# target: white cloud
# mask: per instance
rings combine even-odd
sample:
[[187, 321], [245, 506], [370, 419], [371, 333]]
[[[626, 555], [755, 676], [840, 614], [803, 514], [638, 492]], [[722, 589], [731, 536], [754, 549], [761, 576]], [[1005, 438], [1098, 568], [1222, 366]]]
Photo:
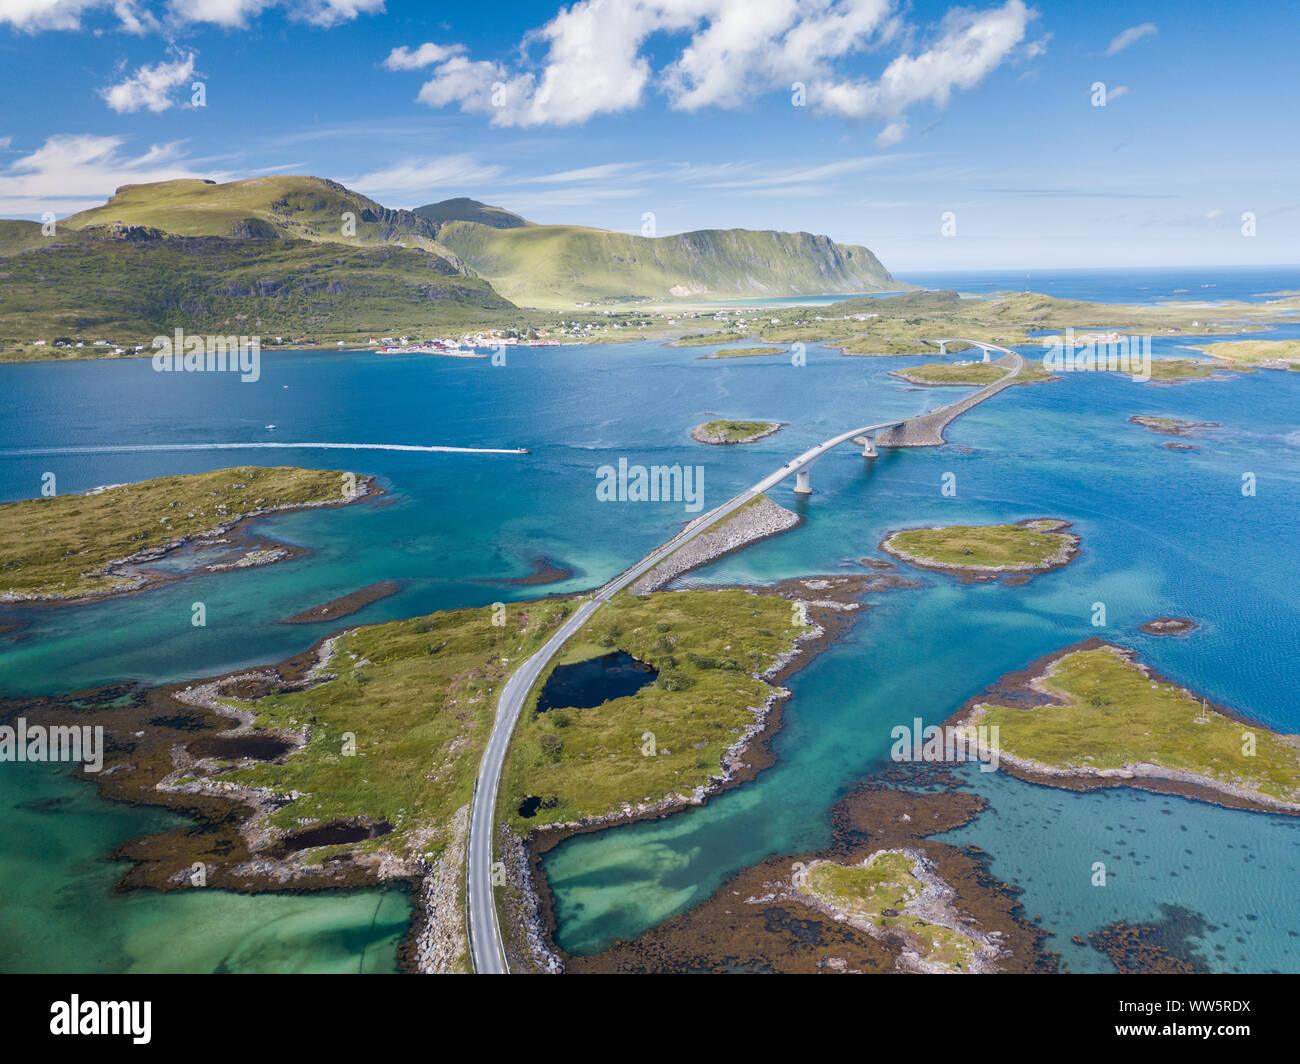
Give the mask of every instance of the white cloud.
[[1144, 23], [1126, 29], [1112, 39], [1106, 51], [1106, 56], [1112, 56], [1123, 50], [1147, 36], [1158, 34], [1158, 27], [1153, 23]]
[[875, 139], [875, 144], [879, 147], [884, 148], [892, 146], [903, 139], [907, 130], [907, 119], [903, 119], [890, 123], [884, 127]]
[[412, 50], [404, 46], [393, 49], [383, 63], [387, 69], [397, 71], [419, 69], [445, 60], [465, 50], [463, 45], [440, 46], [429, 41]]
[[966, 9], [953, 9], [941, 20], [939, 40], [915, 55], [903, 55], [891, 61], [877, 81], [865, 80], [824, 83], [809, 92], [820, 108], [845, 117], [866, 120], [897, 120], [912, 105], [928, 101], [936, 106], [945, 105], [954, 89], [971, 89], [999, 66], [1022, 40], [1028, 23], [1035, 15], [1021, 0], [1009, 0], [1001, 7], [979, 12]]
[[634, 165], [630, 163], [607, 163], [555, 173], [540, 175], [526, 179], [529, 183], [540, 183], [549, 184], [594, 181], [601, 181], [616, 177], [625, 180], [629, 171]]
[[[768, 187], [787, 187], [794, 184], [805, 185], [818, 184], [844, 176], [857, 173], [911, 157], [903, 154], [890, 155], [866, 156], [840, 160], [814, 167], [807, 167], [791, 170], [779, 170], [768, 167], [759, 167], [759, 176], [734, 180], [706, 180], [701, 182], [706, 187], [732, 189], [748, 189]], [[720, 176], [730, 176], [724, 171]]]
[[417, 194], [418, 206], [438, 197], [434, 194], [440, 190], [472, 188], [499, 177], [503, 170], [500, 165], [480, 163], [473, 155], [463, 154], [423, 159], [404, 160], [386, 168], [343, 181], [348, 186], [380, 199], [386, 194], [393, 194], [400, 198], [409, 193]]
[[1127, 85], [1120, 85], [1107, 90], [1106, 95], [1106, 100], [1108, 104], [1113, 101], [1129, 94], [1130, 90]]
[[[853, 56], [881, 48], [909, 34], [896, 0], [627, 0], [579, 0], [523, 38], [520, 55], [535, 47], [545, 48], [540, 62], [510, 67], [499, 61], [471, 59], [462, 45], [395, 49], [384, 63], [391, 69], [433, 67], [417, 98], [434, 108], [456, 104], [462, 111], [489, 115], [494, 126], [579, 125], [598, 115], [624, 112], [642, 106], [649, 88], [662, 92], [676, 110], [743, 107], [769, 91], [789, 92], [794, 81], [807, 84], [809, 101], [823, 113], [890, 123], [895, 129], [881, 135], [890, 143], [901, 134], [903, 113], [912, 105], [926, 100], [942, 107], [954, 89], [971, 88], [1007, 58], [1024, 37], [1026, 25], [1036, 15], [1020, 0], [1008, 0], [1000, 7], [982, 11], [953, 8], [939, 24], [939, 41], [918, 55], [902, 55], [888, 65], [879, 81], [845, 79], [836, 69]], [[645, 47], [650, 38], [686, 34], [689, 38], [675, 57], [655, 69]]]
[[15, 160], [0, 171], [0, 210], [7, 215], [38, 215], [48, 210], [59, 214], [78, 210], [101, 203], [121, 185], [203, 176], [220, 180], [225, 175], [197, 173], [185, 159], [177, 143], [151, 146], [146, 152], [134, 156], [123, 154], [124, 137], [85, 134], [63, 134], [49, 137], [40, 148]]
[[384, 0], [0, 0], [0, 22], [28, 32], [48, 30], [79, 30], [84, 17], [93, 13], [107, 12], [115, 16], [122, 30], [133, 33], [159, 29], [169, 24], [209, 23], [231, 28], [244, 26], [268, 8], [281, 7], [293, 18], [325, 28], [384, 10]]
[[121, 82], [101, 90], [101, 94], [111, 109], [120, 113], [129, 113], [145, 109], [158, 114], [173, 106], [172, 92], [176, 88], [189, 85], [194, 72], [195, 53], [191, 52], [171, 62], [161, 62], [153, 66], [142, 66], [137, 72]]

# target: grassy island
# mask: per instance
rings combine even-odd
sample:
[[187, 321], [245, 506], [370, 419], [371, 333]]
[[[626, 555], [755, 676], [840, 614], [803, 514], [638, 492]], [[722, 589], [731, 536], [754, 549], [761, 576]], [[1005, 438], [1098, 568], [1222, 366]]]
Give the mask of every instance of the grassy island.
[[1300, 340], [1246, 340], [1242, 341], [1224, 341], [1198, 346], [1191, 346], [1192, 350], [1201, 351], [1215, 358], [1237, 363], [1297, 369], [1300, 365]]
[[[268, 824], [285, 832], [356, 817], [388, 822], [393, 832], [359, 844], [362, 850], [384, 849], [396, 855], [436, 857], [451, 840], [449, 829], [456, 811], [468, 804], [482, 749], [489, 734], [500, 688], [515, 666], [536, 650], [572, 610], [571, 604], [557, 599], [507, 606], [504, 625], [494, 625], [492, 607], [444, 611], [424, 617], [357, 628], [335, 639], [327, 651], [323, 680], [308, 689], [270, 694], [248, 701], [225, 699], [229, 706], [253, 711], [257, 728], [307, 734], [307, 743], [280, 763], [266, 762], [226, 773], [222, 778], [247, 786], [262, 787], [294, 798], [271, 815]], [[345, 733], [355, 736], [355, 755], [343, 754]], [[317, 860], [329, 854], [329, 847], [315, 851]]]
[[[655, 682], [630, 695], [590, 708], [535, 711], [538, 687], [521, 715], [502, 777], [501, 819], [523, 835], [536, 825], [625, 813], [640, 804], [687, 796], [723, 773], [726, 751], [745, 737], [777, 690], [757, 676], [776, 664], [809, 629], [796, 626], [790, 599], [727, 588], [619, 596], [592, 617], [577, 640], [556, 657], [555, 666], [587, 660], [620, 649], [659, 671]], [[531, 817], [520, 816], [519, 807], [529, 795], [540, 800], [539, 810]]]
[[[924, 385], [983, 385], [993, 383], [1003, 378], [1008, 371], [1005, 367], [992, 362], [971, 362], [967, 363], [932, 363], [895, 371], [890, 374], [913, 383]], [[1051, 375], [1036, 363], [1026, 359], [1018, 377], [1019, 384], [1051, 379]]]
[[[505, 681], [570, 615], [578, 600], [557, 598], [439, 613], [348, 630], [321, 643], [311, 672], [244, 673], [184, 689], [176, 698], [242, 717], [245, 735], [290, 739], [289, 749], [273, 760], [233, 760], [215, 754], [176, 775], [173, 786], [243, 800], [260, 811], [250, 832], [254, 854], [272, 862], [288, 882], [300, 875], [328, 874], [334, 861], [353, 860], [382, 877], [424, 876], [442, 892], [430, 918], [455, 941], [463, 926], [462, 889], [468, 815], [476, 775]], [[728, 751], [751, 736], [777, 689], [756, 675], [772, 667], [809, 631], [788, 598], [728, 589], [618, 596], [596, 614], [554, 663], [561, 666], [621, 649], [658, 670], [657, 679], [636, 693], [589, 709], [554, 707], [537, 714], [538, 685], [515, 730], [502, 781], [500, 820], [525, 833], [535, 824], [622, 811], [647, 800], [679, 802], [728, 770]], [[464, 970], [463, 940], [445, 964]], [[532, 820], [518, 813], [527, 796], [538, 798]], [[338, 838], [339, 828], [362, 827], [350, 842]]]
[[1051, 519], [1036, 519], [1012, 524], [981, 526], [955, 526], [904, 530], [893, 533], [879, 545], [882, 550], [917, 567], [957, 572], [963, 575], [982, 578], [1004, 574], [1043, 572], [1068, 563], [1077, 552], [1079, 536], [1062, 531], [1069, 523]]
[[683, 335], [672, 341], [672, 346], [707, 346], [730, 343], [746, 339], [746, 335], [740, 332], [728, 331], [718, 331], [716, 332], [690, 333]]
[[141, 585], [142, 577], [116, 572], [122, 562], [150, 560], [189, 541], [221, 533], [243, 518], [279, 510], [352, 501], [366, 493], [366, 479], [337, 471], [284, 467], [239, 467], [99, 488], [85, 494], [51, 496], [0, 505], [0, 600], [60, 599], [117, 592]]
[[1151, 363], [1151, 381], [1206, 379], [1220, 377], [1232, 372], [1254, 372], [1252, 368], [1192, 359], [1153, 359]]
[[691, 436], [698, 442], [710, 444], [732, 444], [749, 443], [773, 434], [785, 426], [782, 422], [715, 420], [701, 424], [692, 429]]
[[813, 906], [879, 937], [900, 942], [909, 962], [899, 966], [941, 972], [973, 972], [989, 967], [986, 958], [992, 950], [957, 919], [956, 914], [933, 897], [946, 889], [938, 882], [920, 854], [903, 850], [880, 850], [859, 864], [846, 865], [828, 861], [813, 861], [798, 879], [795, 896], [812, 902]]
[[1149, 429], [1160, 434], [1180, 437], [1194, 435], [1201, 429], [1218, 427], [1219, 423], [1215, 422], [1195, 422], [1161, 416], [1149, 415], [1133, 415], [1128, 418], [1129, 422]]
[[704, 359], [715, 359], [761, 357], [766, 357], [787, 354], [787, 348], [773, 346], [757, 346], [753, 347], [722, 349], [700, 357]]
[[1154, 673], [1133, 659], [1132, 652], [1109, 643], [1069, 650], [1055, 657], [1028, 682], [1029, 690], [1040, 695], [1041, 703], [1028, 709], [978, 702], [966, 716], [964, 723], [998, 726], [1001, 762], [1046, 777], [1148, 777], [1197, 784], [1267, 807], [1300, 811], [1300, 736], [1279, 734], [1237, 718]]

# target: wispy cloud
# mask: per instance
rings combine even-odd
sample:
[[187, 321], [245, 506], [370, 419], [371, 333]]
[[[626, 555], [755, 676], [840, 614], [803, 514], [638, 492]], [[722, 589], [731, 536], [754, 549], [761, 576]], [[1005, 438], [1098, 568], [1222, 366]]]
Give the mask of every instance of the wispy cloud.
[[1146, 37], [1157, 34], [1159, 28], [1153, 23], [1143, 23], [1126, 29], [1112, 39], [1106, 51], [1106, 56], [1113, 56]]
[[143, 66], [124, 81], [101, 90], [101, 95], [112, 110], [121, 113], [129, 113], [144, 110], [159, 113], [174, 106], [173, 91], [189, 84], [194, 73], [196, 54], [192, 51], [171, 62], [161, 62], [153, 66]]
[[165, 32], [190, 24], [210, 24], [228, 28], [243, 28], [269, 8], [281, 8], [293, 19], [326, 28], [384, 10], [384, 0], [3, 0], [0, 4], [0, 22], [29, 33], [54, 30], [73, 31], [81, 29], [88, 16], [101, 15], [116, 19], [116, 28], [128, 33]]
[[414, 193], [420, 204], [438, 198], [438, 193], [477, 187], [496, 179], [505, 171], [500, 165], [482, 163], [474, 156], [466, 154], [419, 159], [408, 159], [383, 169], [370, 172], [343, 182], [347, 185], [372, 196], [393, 195], [403, 199]]
[[225, 175], [196, 173], [193, 160], [186, 159], [181, 142], [152, 146], [141, 154], [132, 155], [123, 151], [126, 141], [123, 137], [86, 134], [65, 134], [49, 137], [40, 148], [16, 159], [0, 171], [0, 212], [36, 217], [47, 211], [59, 214], [99, 204], [120, 185], [202, 176], [222, 179]]

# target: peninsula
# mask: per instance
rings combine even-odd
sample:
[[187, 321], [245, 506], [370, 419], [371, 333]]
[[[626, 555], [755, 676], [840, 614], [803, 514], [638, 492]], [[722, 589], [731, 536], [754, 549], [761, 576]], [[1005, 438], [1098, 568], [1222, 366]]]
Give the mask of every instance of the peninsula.
[[[185, 547], [227, 545], [237, 551], [240, 539], [230, 535], [242, 521], [274, 513], [309, 507], [345, 505], [375, 492], [374, 478], [334, 470], [246, 466], [96, 488], [84, 494], [59, 495], [0, 504], [0, 602], [83, 599], [137, 590], [175, 576], [142, 568]], [[242, 568], [286, 558], [292, 551], [259, 543], [257, 549], [212, 563], [219, 568]]]

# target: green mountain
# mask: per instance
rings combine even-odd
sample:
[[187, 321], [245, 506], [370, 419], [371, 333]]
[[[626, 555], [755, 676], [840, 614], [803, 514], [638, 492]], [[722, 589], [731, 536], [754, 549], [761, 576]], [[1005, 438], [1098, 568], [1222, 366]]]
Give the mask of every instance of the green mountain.
[[192, 331], [355, 339], [377, 334], [426, 336], [484, 326], [526, 327], [531, 319], [511, 301], [548, 309], [619, 299], [727, 298], [862, 292], [901, 288], [867, 248], [837, 245], [826, 237], [769, 231], [707, 230], [654, 239], [577, 226], [536, 226], [517, 214], [463, 197], [407, 211], [390, 209], [335, 182], [315, 177], [269, 176], [225, 183], [188, 179], [120, 187], [105, 204], [69, 216], [47, 237], [35, 222], [0, 220], [0, 347], [16, 349], [60, 336], [138, 344], [178, 326]]
[[123, 186], [102, 206], [76, 213], [59, 225], [71, 229], [112, 224], [156, 228], [179, 236], [301, 240], [369, 246], [392, 245], [421, 248], [460, 264], [436, 241], [437, 226], [411, 211], [390, 209], [331, 180], [313, 177], [275, 175], [220, 184], [196, 178]]
[[518, 214], [465, 197], [459, 197], [416, 208], [412, 213], [438, 225], [453, 221], [475, 222], [499, 229], [521, 228], [532, 224]]
[[419, 248], [377, 244], [362, 246], [307, 240], [175, 235], [144, 226], [93, 226], [44, 239], [37, 223], [7, 223], [0, 230], [0, 348], [18, 347], [36, 338], [108, 339], [118, 343], [144, 343], [177, 327], [193, 332], [271, 336], [363, 339], [372, 335], [432, 335], [450, 327], [516, 323], [523, 315], [481, 278], [467, 276], [441, 256]]
[[[821, 235], [739, 229], [694, 231], [671, 236], [650, 238], [579, 226], [523, 224], [507, 228], [459, 218], [441, 223], [436, 239], [508, 298], [521, 305], [556, 308], [582, 302], [642, 298], [650, 300], [752, 298], [838, 293], [855, 294], [909, 287], [896, 282], [871, 251], [865, 247], [840, 245]], [[431, 212], [448, 204], [436, 204], [415, 213]]]

